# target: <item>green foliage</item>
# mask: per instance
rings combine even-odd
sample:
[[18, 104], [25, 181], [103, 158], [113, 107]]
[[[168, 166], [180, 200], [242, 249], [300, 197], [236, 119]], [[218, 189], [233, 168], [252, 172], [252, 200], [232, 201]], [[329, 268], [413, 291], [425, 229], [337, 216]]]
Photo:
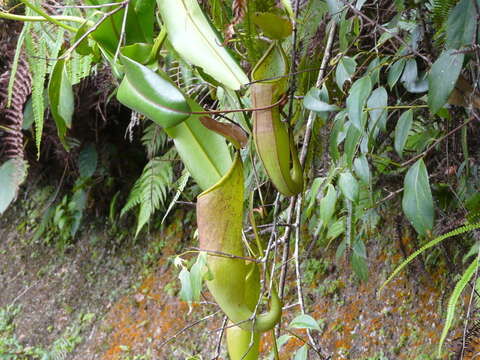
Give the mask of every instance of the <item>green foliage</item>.
[[173, 182], [173, 174], [171, 162], [177, 154], [173, 149], [162, 156], [151, 159], [144, 168], [142, 174], [135, 183], [124, 206], [121, 211], [121, 217], [135, 207], [139, 206], [138, 221], [136, 232], [136, 236], [148, 221], [153, 213], [161, 207], [165, 203], [168, 191]]

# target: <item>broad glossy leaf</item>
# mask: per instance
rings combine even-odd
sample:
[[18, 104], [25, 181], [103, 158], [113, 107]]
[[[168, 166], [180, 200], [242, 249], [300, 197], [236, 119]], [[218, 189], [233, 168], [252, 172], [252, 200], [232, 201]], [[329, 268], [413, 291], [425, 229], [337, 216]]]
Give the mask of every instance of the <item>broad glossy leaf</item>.
[[323, 118], [327, 117], [329, 112], [333, 111], [337, 111], [340, 109], [335, 105], [328, 104], [328, 93], [326, 88], [319, 89], [313, 86], [305, 96], [303, 100], [303, 104], [306, 109], [317, 112]]
[[[192, 115], [185, 121], [176, 126], [165, 129], [168, 135], [173, 138], [177, 150], [183, 162], [192, 176], [199, 185], [201, 189], [205, 190], [219, 181], [221, 177], [227, 173], [232, 163], [231, 156], [224, 138], [220, 135], [208, 129], [202, 125], [199, 119], [200, 115]], [[189, 101], [191, 108], [196, 111], [204, 110], [197, 104], [190, 100]]]
[[386, 108], [388, 104], [388, 93], [384, 87], [379, 87], [372, 92], [367, 102], [367, 107], [373, 110], [369, 110], [370, 119], [368, 128], [370, 132], [371, 131], [376, 128], [379, 128], [385, 131], [388, 112]]
[[457, 49], [465, 45], [471, 45], [477, 24], [477, 16], [475, 8], [474, 0], [460, 0], [450, 13], [447, 21], [446, 32], [447, 33], [446, 42], [447, 47]]
[[289, 327], [293, 328], [304, 329], [309, 329], [314, 330], [321, 331], [320, 327], [315, 319], [309, 315], [305, 314], [303, 314], [296, 317], [290, 322]]
[[121, 49], [122, 54], [130, 59], [142, 64], [147, 64], [150, 59], [151, 52], [153, 47], [151, 44], [143, 43], [137, 43], [130, 45], [126, 46]]
[[323, 227], [326, 227], [329, 223], [334, 213], [337, 199], [337, 194], [335, 189], [333, 185], [329, 184], [327, 187], [327, 191], [320, 201], [320, 218], [323, 224]]
[[[137, 43], [153, 43], [153, 27], [155, 11], [154, 10], [154, 2], [151, 0], [131, 0], [128, 7], [127, 18], [125, 26], [125, 41], [126, 45]], [[109, 17], [99, 25], [97, 29], [92, 32], [91, 36], [100, 46], [111, 54], [114, 54], [118, 46], [125, 10], [122, 9]], [[112, 7], [106, 7], [101, 10], [105, 13], [115, 9]], [[122, 2], [120, 0], [108, 1], [109, 2]]]
[[393, 88], [400, 78], [402, 74], [406, 64], [406, 60], [405, 58], [401, 58], [392, 64], [389, 70], [387, 78], [387, 81], [390, 88]]
[[399, 119], [396, 126], [394, 136], [394, 147], [401, 158], [403, 155], [403, 150], [405, 146], [408, 136], [412, 126], [413, 120], [413, 112], [410, 108], [402, 114]]
[[167, 28], [170, 41], [177, 52], [187, 61], [202, 68], [208, 74], [226, 86], [234, 90], [238, 90], [244, 84], [248, 83], [248, 79], [243, 71], [224, 46], [222, 46], [222, 42], [216, 34], [205, 16], [196, 0], [157, 0], [158, 7], [160, 11], [164, 24]]
[[350, 80], [352, 76], [355, 72], [357, 64], [355, 60], [352, 58], [345, 56], [339, 61], [339, 62], [336, 68], [336, 75], [335, 79], [338, 86], [342, 91], [345, 81]]
[[443, 106], [447, 101], [448, 98], [454, 87], [462, 68], [464, 56], [464, 53], [456, 53], [456, 50], [447, 50], [442, 53], [432, 66], [428, 79], [429, 85], [428, 100], [428, 104], [432, 113], [436, 114]]
[[402, 74], [401, 81], [403, 83], [409, 83], [413, 82], [417, 79], [418, 75], [418, 70], [417, 63], [415, 59], [408, 59], [406, 62], [404, 70]]
[[369, 76], [365, 76], [356, 81], [352, 86], [346, 101], [349, 118], [352, 123], [355, 127], [361, 131], [363, 130], [364, 126], [362, 123], [362, 114], [363, 108], [372, 90], [371, 80]]
[[161, 76], [147, 67], [127, 57], [122, 55], [121, 60], [125, 68], [125, 76], [121, 83], [117, 93], [117, 98], [122, 104], [143, 114], [165, 128], [171, 127], [177, 125], [189, 117], [190, 109], [185, 97], [176, 86], [172, 84], [165, 75]]
[[356, 201], [358, 197], [359, 189], [359, 185], [357, 181], [350, 171], [346, 171], [341, 174], [340, 175], [338, 182], [339, 187], [343, 194], [346, 198], [352, 201]]
[[0, 167], [0, 215], [7, 209], [10, 204], [16, 197], [19, 187], [24, 180], [26, 175], [27, 169], [26, 164], [23, 160], [19, 159], [10, 159], [3, 163]]
[[273, 13], [260, 12], [256, 12], [253, 17], [253, 22], [260, 27], [264, 34], [266, 36], [274, 40], [280, 40], [285, 38], [289, 36], [292, 32], [292, 26], [291, 22], [287, 19], [283, 17], [277, 15]]
[[408, 171], [404, 180], [404, 189], [402, 203], [403, 210], [406, 216], [420, 235], [426, 235], [433, 227], [434, 214], [433, 201], [429, 181], [428, 173], [425, 165], [422, 159], [419, 159]]
[[66, 63], [64, 59], [58, 60], [53, 69], [48, 86], [48, 91], [50, 107], [51, 112], [56, 124], [58, 135], [63, 145], [67, 148], [65, 141], [66, 130], [71, 127], [72, 118], [74, 110], [74, 96], [71, 83], [66, 68]]

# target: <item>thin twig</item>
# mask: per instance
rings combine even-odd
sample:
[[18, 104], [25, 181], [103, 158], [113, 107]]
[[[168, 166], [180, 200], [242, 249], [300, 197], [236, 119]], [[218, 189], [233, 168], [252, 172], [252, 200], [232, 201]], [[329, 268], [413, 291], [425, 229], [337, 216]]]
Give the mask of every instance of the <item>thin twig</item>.
[[217, 343], [216, 351], [214, 357], [213, 356], [212, 360], [217, 360], [220, 356], [221, 352], [221, 348], [222, 340], [228, 320], [228, 317], [226, 316], [225, 315], [223, 321], [222, 326], [222, 330], [219, 335]]
[[437, 140], [424, 151], [421, 153], [402, 163], [401, 166], [403, 167], [415, 161], [420, 158], [422, 158], [442, 141], [444, 140], [474, 120], [473, 116], [472, 118], [461, 124], [443, 136]]
[[191, 328], [208, 319], [218, 314], [221, 310], [219, 310], [198, 320], [186, 326], [167, 339], [160, 343], [157, 347], [157, 350], [161, 348], [165, 345], [173, 340], [181, 334]]

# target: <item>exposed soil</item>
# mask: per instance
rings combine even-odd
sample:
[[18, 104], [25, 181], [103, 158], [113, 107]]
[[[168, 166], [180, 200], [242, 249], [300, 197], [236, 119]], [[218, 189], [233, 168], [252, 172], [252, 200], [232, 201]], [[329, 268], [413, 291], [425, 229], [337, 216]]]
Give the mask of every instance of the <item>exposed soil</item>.
[[[187, 245], [191, 230], [183, 212], [175, 214], [173, 222], [162, 231], [138, 240], [112, 246], [112, 236], [95, 229], [85, 230], [73, 248], [61, 256], [55, 247], [28, 243], [29, 233], [16, 229], [22, 220], [16, 220], [13, 211], [1, 220], [0, 239], [0, 308], [15, 303], [23, 308], [15, 318], [16, 334], [23, 345], [48, 347], [83, 315], [94, 314], [94, 320], [81, 328], [82, 341], [73, 351], [65, 355], [66, 359], [102, 359], [106, 360], [129, 359], [183, 359], [196, 354], [210, 360], [215, 353], [223, 317], [220, 312], [180, 333], [181, 329], [218, 310], [216, 306], [208, 301], [194, 305], [190, 313], [187, 305], [178, 299], [179, 282], [177, 278], [178, 271], [173, 264], [171, 257]], [[433, 359], [443, 324], [442, 317], [452, 287], [445, 283], [445, 260], [425, 271], [420, 261], [414, 262], [378, 295], [377, 291], [395, 265], [404, 259], [393, 223], [386, 222], [383, 227], [385, 232], [367, 240], [369, 268], [369, 281], [361, 283], [352, 273], [344, 258], [335, 264], [333, 250], [325, 254], [319, 247], [311, 252], [310, 259], [317, 260], [317, 266], [304, 265], [306, 304], [310, 313], [321, 325], [323, 333], [313, 332], [315, 339], [335, 359]], [[282, 334], [287, 330], [305, 339], [304, 331], [288, 329], [288, 324], [299, 312], [298, 306], [290, 306], [283, 317]], [[281, 359], [289, 359], [304, 342], [294, 336], [281, 349]], [[293, 273], [287, 286], [286, 305], [297, 303]], [[271, 335], [265, 335], [262, 340], [262, 353], [267, 356], [271, 350]], [[408, 234], [401, 237], [404, 250], [410, 253], [415, 246]], [[223, 346], [220, 358], [227, 359]], [[460, 326], [452, 337], [461, 333]], [[316, 358], [311, 351], [309, 358]]]

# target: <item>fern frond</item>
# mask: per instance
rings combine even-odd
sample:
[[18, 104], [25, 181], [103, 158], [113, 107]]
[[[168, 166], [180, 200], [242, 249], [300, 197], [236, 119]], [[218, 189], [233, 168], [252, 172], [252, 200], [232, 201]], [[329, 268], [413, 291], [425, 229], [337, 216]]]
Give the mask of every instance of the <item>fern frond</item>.
[[45, 109], [44, 104], [44, 87], [47, 70], [47, 64], [46, 60], [47, 56], [46, 44], [42, 41], [37, 42], [35, 41], [31, 32], [26, 35], [25, 43], [31, 72], [32, 72], [32, 105], [35, 127], [35, 141], [37, 149], [37, 157], [40, 157], [40, 145], [42, 136], [44, 120], [44, 113]]
[[432, 16], [434, 23], [438, 26], [442, 26], [448, 17], [450, 11], [453, 7], [456, 4], [457, 0], [433, 0], [432, 5]]
[[21, 53], [22, 55], [22, 50], [25, 39], [26, 34], [29, 30], [31, 24], [27, 22], [24, 25], [20, 34], [18, 38], [14, 56], [10, 71], [10, 77], [8, 85], [7, 98], [8, 98], [6, 107], [10, 107], [11, 105], [13, 93], [14, 84], [17, 72], [19, 62]]
[[158, 124], [152, 122], [143, 130], [143, 135], [141, 139], [142, 144], [146, 149], [148, 158], [153, 158], [157, 154], [160, 149], [164, 148], [167, 143], [168, 139], [166, 134]]
[[184, 169], [181, 176], [180, 177], [177, 181], [177, 190], [166, 211], [162, 219], [161, 223], [163, 224], [166, 218], [176, 203], [177, 200], [184, 190], [188, 182], [189, 176], [190, 178], [190, 173], [185, 169]]
[[419, 249], [413, 253], [396, 268], [393, 272], [381, 286], [378, 293], [380, 294], [382, 290], [401, 270], [418, 256], [426, 250], [436, 245], [442, 241], [448, 238], [462, 234], [480, 228], [480, 223], [476, 223], [472, 224], [468, 224], [460, 227], [438, 237], [430, 241]]
[[463, 290], [474, 274], [478, 266], [478, 256], [469, 266], [460, 279], [457, 283], [454, 290], [451, 295], [448, 303], [447, 312], [445, 323], [442, 332], [438, 347], [438, 357], [441, 357], [441, 352], [443, 344], [450, 329], [453, 322], [454, 315], [456, 306], [459, 298]]
[[121, 211], [121, 216], [138, 205], [140, 207], [138, 215], [136, 234], [137, 235], [153, 214], [162, 205], [164, 205], [168, 190], [172, 183], [173, 173], [171, 161], [176, 155], [176, 151], [173, 148], [161, 157], [156, 157], [149, 161], [145, 167], [141, 175], [135, 183], [125, 205]]

